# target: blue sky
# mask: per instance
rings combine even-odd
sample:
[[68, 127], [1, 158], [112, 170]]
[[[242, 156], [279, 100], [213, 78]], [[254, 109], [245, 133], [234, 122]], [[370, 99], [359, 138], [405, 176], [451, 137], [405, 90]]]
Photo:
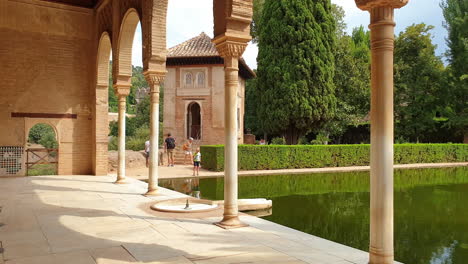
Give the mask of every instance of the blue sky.
[[[203, 32], [213, 37], [213, 27], [212, 6], [213, 0], [169, 0], [167, 27], [167, 48], [172, 47]], [[447, 36], [447, 32], [442, 26], [444, 20], [441, 8], [439, 6], [440, 0], [410, 0], [408, 5], [399, 10], [395, 10], [395, 19], [397, 24], [394, 32], [397, 34], [412, 24], [423, 23], [435, 26], [435, 30], [432, 30], [433, 41], [438, 47], [436, 51], [437, 55], [442, 55], [446, 49], [445, 37]], [[369, 21], [369, 16], [368, 12], [361, 11], [356, 6], [354, 0], [332, 0], [332, 2], [342, 6], [346, 13], [345, 21], [348, 27], [348, 32], [351, 32], [353, 28], [362, 25], [367, 28]], [[141, 47], [141, 28], [138, 27], [134, 39], [132, 64], [142, 66]], [[250, 44], [243, 56], [251, 68], [256, 68], [256, 58], [258, 51], [257, 46]]]

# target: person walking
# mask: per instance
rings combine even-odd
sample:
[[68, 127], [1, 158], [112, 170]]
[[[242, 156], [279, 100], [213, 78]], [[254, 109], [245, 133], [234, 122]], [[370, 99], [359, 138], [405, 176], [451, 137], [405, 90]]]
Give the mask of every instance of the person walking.
[[149, 163], [150, 151], [150, 145], [151, 145], [149, 140], [148, 139], [145, 143], [145, 148], [144, 148], [146, 160], [146, 167], [149, 167]]
[[174, 150], [176, 146], [176, 142], [175, 138], [172, 137], [170, 133], [168, 133], [164, 143], [165, 150], [167, 154], [168, 160], [168, 167], [173, 167], [174, 165]]
[[201, 155], [200, 148], [197, 148], [195, 153], [193, 161], [194, 161], [193, 174], [193, 176], [199, 176], [199, 172], [201, 160]]
[[184, 144], [182, 148], [183, 148], [184, 154], [184, 165], [186, 165], [187, 157], [189, 161], [191, 161], [193, 157], [192, 156], [192, 147], [193, 139], [191, 136]]

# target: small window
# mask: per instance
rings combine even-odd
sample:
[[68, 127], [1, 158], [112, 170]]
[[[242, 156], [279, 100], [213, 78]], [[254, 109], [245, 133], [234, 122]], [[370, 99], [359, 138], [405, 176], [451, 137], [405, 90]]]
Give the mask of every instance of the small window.
[[188, 86], [192, 85], [192, 75], [191, 73], [187, 73], [185, 76], [185, 85]]
[[203, 72], [199, 72], [197, 75], [197, 82], [198, 86], [204, 86], [205, 84], [205, 74]]

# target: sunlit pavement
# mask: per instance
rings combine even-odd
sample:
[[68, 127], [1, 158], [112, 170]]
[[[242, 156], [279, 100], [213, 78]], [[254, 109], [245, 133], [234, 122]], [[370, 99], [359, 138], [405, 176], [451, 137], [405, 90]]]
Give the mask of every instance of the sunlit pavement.
[[153, 197], [147, 197], [140, 195], [146, 191], [146, 183], [128, 178], [128, 184], [119, 185], [113, 184], [114, 178], [109, 176], [37, 176], [17, 178], [0, 178], [0, 242], [4, 252], [0, 254], [0, 264], [46, 264], [65, 263], [69, 264], [162, 263], [289, 263], [367, 263], [367, 253], [310, 235], [251, 216], [244, 215], [240, 218], [251, 227], [229, 230], [222, 229], [212, 224], [221, 219], [222, 209], [210, 213], [188, 214], [168, 214], [151, 211], [148, 207], [157, 200], [185, 197], [183, 195], [166, 189], [160, 189], [160, 195]]

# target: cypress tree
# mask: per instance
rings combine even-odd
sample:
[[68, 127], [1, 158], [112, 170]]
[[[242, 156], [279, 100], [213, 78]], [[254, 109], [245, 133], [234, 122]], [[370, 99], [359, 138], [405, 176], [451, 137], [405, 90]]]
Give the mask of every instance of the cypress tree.
[[335, 23], [331, 11], [331, 0], [266, 0], [263, 7], [258, 39], [259, 43], [257, 92], [259, 97], [259, 102], [257, 111], [266, 131], [271, 134], [281, 134], [285, 137], [288, 144], [297, 144], [298, 138], [310, 131], [319, 127], [327, 120], [333, 117], [336, 101], [334, 94], [334, 58], [333, 53], [335, 46]]

